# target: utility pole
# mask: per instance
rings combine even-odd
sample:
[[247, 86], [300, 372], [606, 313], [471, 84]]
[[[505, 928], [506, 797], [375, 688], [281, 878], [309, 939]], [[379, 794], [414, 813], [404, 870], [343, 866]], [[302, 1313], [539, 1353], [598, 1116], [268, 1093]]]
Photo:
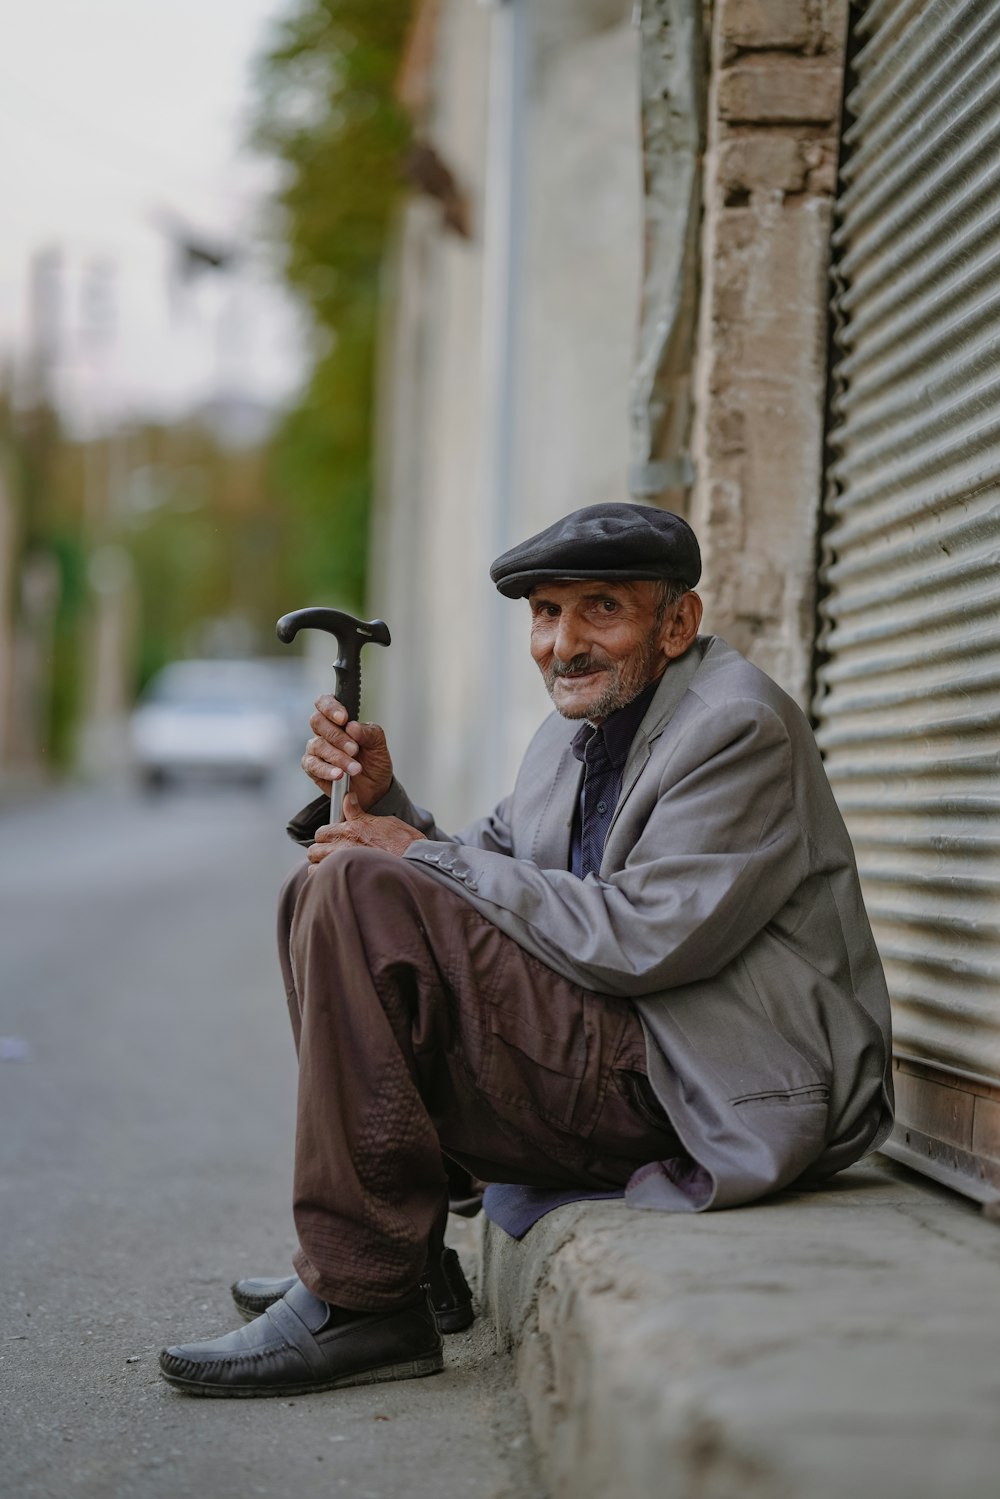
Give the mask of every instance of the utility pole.
[[134, 691], [132, 649], [135, 619], [134, 570], [129, 552], [116, 540], [128, 470], [128, 438], [109, 411], [110, 355], [116, 327], [115, 270], [112, 262], [100, 258], [87, 266], [82, 287], [82, 341], [85, 367], [88, 441], [86, 447], [85, 504], [85, 538], [88, 554], [89, 602], [78, 764], [91, 779], [121, 776], [128, 768], [127, 717]]
[[55, 624], [60, 592], [60, 579], [57, 561], [45, 544], [44, 518], [52, 476], [56, 434], [54, 385], [61, 345], [61, 251], [50, 245], [32, 256], [29, 275], [29, 341], [23, 388], [25, 410], [22, 420], [25, 455], [24, 534], [11, 657], [11, 760], [19, 771], [33, 778], [46, 768], [52, 699]]

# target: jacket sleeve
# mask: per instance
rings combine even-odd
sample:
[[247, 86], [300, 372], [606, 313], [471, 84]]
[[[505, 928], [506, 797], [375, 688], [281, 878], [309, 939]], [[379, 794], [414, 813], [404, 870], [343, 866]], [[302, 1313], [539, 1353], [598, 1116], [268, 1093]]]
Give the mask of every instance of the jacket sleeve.
[[[638, 808], [626, 807], [632, 819], [638, 811], [642, 829], [618, 869], [580, 881], [567, 870], [540, 868], [529, 861], [497, 857], [487, 843], [460, 849], [431, 841], [411, 845], [404, 856], [422, 862], [437, 878], [459, 880], [466, 898], [518, 943], [560, 973], [588, 989], [635, 997], [713, 976], [731, 961], [786, 902], [806, 872], [806, 849], [794, 806], [788, 732], [777, 712], [752, 699], [693, 712], [666, 756], [653, 756], [629, 796], [645, 798]], [[612, 826], [604, 868], [608, 868], [616, 830]]]

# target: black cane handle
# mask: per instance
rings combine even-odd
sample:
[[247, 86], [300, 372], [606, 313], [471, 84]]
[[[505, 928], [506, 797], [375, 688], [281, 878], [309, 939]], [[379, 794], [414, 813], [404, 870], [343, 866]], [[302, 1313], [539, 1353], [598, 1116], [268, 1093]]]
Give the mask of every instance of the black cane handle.
[[308, 607], [282, 616], [277, 622], [276, 633], [284, 643], [290, 643], [302, 628], [320, 629], [334, 636], [338, 645], [338, 657], [334, 665], [336, 676], [336, 696], [347, 711], [349, 721], [359, 721], [361, 704], [361, 651], [366, 644], [375, 643], [387, 647], [390, 643], [390, 632], [385, 622], [379, 619], [366, 622], [356, 619], [342, 611], [323, 607]]

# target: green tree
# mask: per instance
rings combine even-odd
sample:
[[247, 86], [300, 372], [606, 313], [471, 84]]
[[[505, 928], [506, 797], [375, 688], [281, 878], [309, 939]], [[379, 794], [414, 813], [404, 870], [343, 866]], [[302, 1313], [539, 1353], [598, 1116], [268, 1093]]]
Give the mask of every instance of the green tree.
[[273, 636], [273, 622], [287, 607], [287, 542], [268, 478], [266, 454], [258, 447], [229, 448], [202, 422], [192, 420], [168, 426], [145, 424], [129, 433], [131, 490], [119, 508], [122, 517], [115, 537], [128, 551], [134, 564], [139, 598], [138, 678], [142, 686], [164, 662], [204, 651], [206, 626], [238, 622], [249, 634], [246, 645], [257, 651], [281, 651]]
[[[46, 766], [61, 771], [72, 761], [74, 720], [79, 707], [81, 670], [80, 643], [86, 613], [86, 557], [80, 492], [73, 482], [72, 464], [54, 405], [43, 395], [25, 410], [15, 411], [5, 379], [0, 382], [0, 447], [6, 455], [5, 467], [14, 516], [12, 557], [0, 559], [18, 583], [26, 567], [44, 557], [52, 560], [56, 582], [45, 679], [35, 684], [44, 708], [38, 749]], [[15, 587], [12, 619], [4, 623], [12, 627], [19, 613]]]
[[403, 186], [402, 166], [410, 139], [409, 121], [394, 91], [413, 5], [407, 0], [302, 0], [295, 12], [281, 24], [274, 44], [260, 64], [261, 95], [255, 133], [256, 143], [277, 156], [286, 170], [280, 201], [287, 241], [287, 277], [314, 317], [320, 350], [304, 398], [285, 420], [273, 444], [274, 480], [289, 521], [291, 583], [303, 601], [331, 594], [360, 608], [363, 600], [372, 473], [374, 378], [380, 272], [390, 221]]

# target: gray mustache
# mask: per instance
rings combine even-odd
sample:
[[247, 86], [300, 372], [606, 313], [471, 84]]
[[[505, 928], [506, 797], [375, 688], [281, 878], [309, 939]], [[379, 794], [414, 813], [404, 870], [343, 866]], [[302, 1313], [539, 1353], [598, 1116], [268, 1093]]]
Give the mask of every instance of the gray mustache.
[[605, 669], [607, 664], [596, 660], [588, 655], [579, 655], [562, 664], [553, 663], [550, 669], [551, 678], [556, 678]]

